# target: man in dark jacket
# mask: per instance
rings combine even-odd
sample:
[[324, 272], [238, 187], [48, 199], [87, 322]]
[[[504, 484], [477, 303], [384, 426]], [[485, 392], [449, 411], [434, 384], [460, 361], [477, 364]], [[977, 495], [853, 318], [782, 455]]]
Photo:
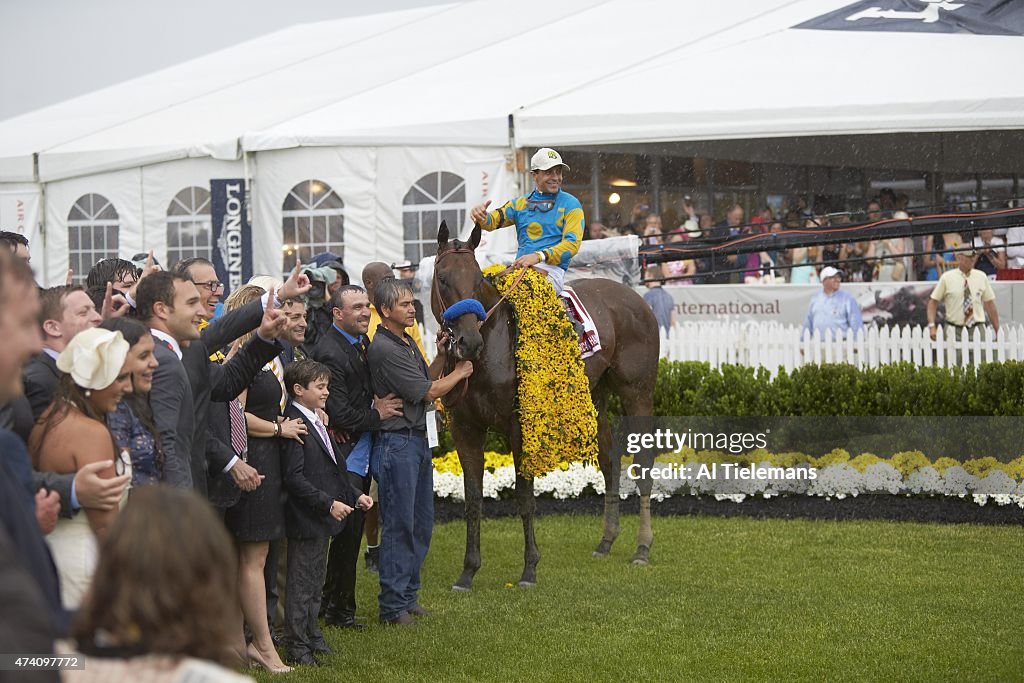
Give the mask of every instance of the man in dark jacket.
[[[369, 492], [369, 453], [373, 433], [380, 429], [381, 420], [401, 413], [401, 399], [391, 395], [381, 398], [374, 397], [366, 356], [369, 343], [366, 337], [370, 316], [370, 304], [366, 293], [360, 286], [344, 285], [332, 295], [331, 306], [334, 323], [310, 351], [310, 357], [326, 365], [330, 371], [330, 395], [325, 403], [332, 430], [345, 436], [341, 448], [346, 459], [347, 478], [363, 493]], [[363, 513], [357, 510], [340, 533], [333, 538], [330, 546], [325, 594], [327, 605], [324, 616], [327, 624], [344, 628], [363, 628], [355, 619], [355, 587], [359, 552], [363, 528]]]

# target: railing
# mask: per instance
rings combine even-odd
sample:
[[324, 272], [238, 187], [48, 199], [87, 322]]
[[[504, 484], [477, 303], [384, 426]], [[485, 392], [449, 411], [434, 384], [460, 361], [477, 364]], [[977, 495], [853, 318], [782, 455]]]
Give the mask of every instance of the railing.
[[704, 361], [715, 367], [726, 364], [766, 367], [774, 373], [780, 366], [790, 370], [806, 364], [847, 363], [863, 367], [875, 367], [885, 364], [905, 362], [928, 366], [973, 365], [1010, 360], [1024, 360], [1024, 325], [1003, 326], [996, 336], [990, 328], [965, 331], [958, 340], [952, 335], [947, 339], [942, 326], [937, 329], [936, 341], [931, 340], [927, 327], [866, 327], [862, 333], [844, 338], [830, 333], [804, 334], [800, 327], [773, 323], [702, 321], [678, 323], [666, 335], [661, 328], [661, 356], [670, 360]]

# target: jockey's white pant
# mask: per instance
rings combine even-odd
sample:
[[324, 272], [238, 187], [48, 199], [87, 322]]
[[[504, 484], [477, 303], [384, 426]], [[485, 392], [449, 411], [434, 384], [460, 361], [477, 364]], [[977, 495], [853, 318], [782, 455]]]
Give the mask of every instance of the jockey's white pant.
[[546, 263], [540, 263], [533, 266], [544, 272], [553, 286], [555, 291], [556, 295], [561, 295], [563, 288], [564, 278], [566, 271], [558, 266], [553, 266]]

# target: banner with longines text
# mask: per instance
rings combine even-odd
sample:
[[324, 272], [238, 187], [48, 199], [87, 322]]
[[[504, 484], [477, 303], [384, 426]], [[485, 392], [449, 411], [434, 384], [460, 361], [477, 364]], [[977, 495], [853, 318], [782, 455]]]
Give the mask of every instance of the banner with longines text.
[[224, 297], [248, 281], [253, 274], [252, 233], [248, 220], [248, 213], [246, 207], [246, 188], [244, 179], [210, 179], [211, 197], [212, 238], [213, 242], [212, 258], [218, 278], [225, 284]]

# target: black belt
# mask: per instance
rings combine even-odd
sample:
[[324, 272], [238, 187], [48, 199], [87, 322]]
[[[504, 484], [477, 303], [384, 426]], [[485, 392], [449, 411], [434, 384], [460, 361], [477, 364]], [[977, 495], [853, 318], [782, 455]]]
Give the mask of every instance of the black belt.
[[950, 322], [946, 322], [943, 324], [950, 326], [961, 329], [971, 329], [975, 327], [984, 324], [982, 323], [974, 323], [970, 325], [963, 325], [957, 324]]
[[409, 427], [407, 428], [388, 430], [381, 430], [382, 432], [394, 434], [398, 434], [410, 436], [417, 436], [426, 439], [427, 437], [427, 433], [426, 429]]

